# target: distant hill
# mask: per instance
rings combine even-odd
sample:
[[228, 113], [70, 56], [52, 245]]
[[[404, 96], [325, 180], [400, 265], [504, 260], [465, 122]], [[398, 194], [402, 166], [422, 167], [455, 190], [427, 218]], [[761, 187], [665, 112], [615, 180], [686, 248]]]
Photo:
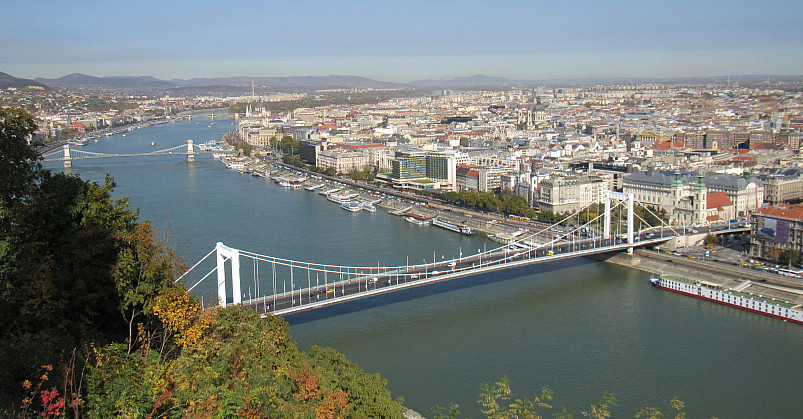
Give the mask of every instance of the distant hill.
[[452, 89], [501, 87], [506, 86], [511, 87], [525, 85], [530, 85], [536, 82], [530, 81], [514, 80], [502, 77], [494, 77], [482, 75], [475, 75], [467, 77], [456, 77], [429, 79], [412, 81], [407, 84], [411, 86], [425, 88], [445, 88]]
[[374, 88], [381, 89], [406, 87], [401, 84], [378, 81], [363, 77], [353, 76], [339, 76], [335, 75], [325, 76], [269, 77], [250, 77], [246, 76], [222, 78], [195, 78], [187, 80], [175, 79], [168, 81], [159, 79], [149, 76], [125, 76], [97, 77], [78, 73], [74, 73], [60, 78], [54, 79], [37, 78], [36, 81], [54, 87], [77, 88], [126, 89], [149, 89], [160, 90], [214, 87], [218, 89], [222, 86], [249, 86], [249, 91], [252, 81], [264, 91], [264, 86], [269, 86], [277, 90], [299, 89], [297, 90], [322, 89]]
[[[75, 88], [154, 90], [184, 94], [248, 94], [251, 90], [252, 80], [259, 92], [272, 91], [307, 91], [331, 89], [392, 89], [397, 88], [452, 89], [465, 90], [476, 89], [533, 87], [538, 86], [566, 86], [586, 84], [627, 83], [725, 83], [728, 76], [714, 76], [666, 78], [591, 78], [526, 80], [480, 75], [418, 80], [404, 84], [379, 81], [364, 77], [346, 75], [274, 77], [254, 77], [246, 76], [215, 78], [203, 78], [163, 80], [150, 76], [124, 76], [98, 77], [76, 73], [55, 79], [38, 78], [34, 80], [18, 79], [0, 72], [0, 86], [18, 87], [28, 85]], [[803, 82], [803, 76], [761, 75], [730, 75], [731, 83], [741, 83], [747, 85], [759, 85], [766, 82], [768, 77], [771, 83], [784, 82]]]
[[374, 80], [364, 77], [331, 75], [329, 76], [304, 76], [282, 77], [249, 77], [245, 76], [224, 78], [196, 78], [188, 80], [181, 80], [175, 79], [171, 82], [178, 86], [187, 86], [194, 87], [228, 85], [251, 85], [252, 81], [258, 86], [270, 86], [278, 90], [285, 89], [337, 89], [360, 88], [376, 88], [381, 89], [406, 87], [402, 84]]
[[122, 89], [128, 88], [155, 89], [172, 87], [171, 83], [148, 76], [120, 76], [98, 77], [78, 73], [74, 73], [63, 77], [55, 79], [38, 78], [34, 80], [53, 87], [78, 88]]
[[[589, 78], [526, 80], [518, 80], [501, 77], [495, 77], [480, 75], [465, 77], [455, 77], [419, 80], [409, 82], [408, 86], [433, 89], [462, 89], [485, 88], [515, 87], [554, 86], [565, 86], [585, 84], [598, 84], [615, 83], [619, 84], [636, 83], [688, 83], [692, 84], [709, 83], [726, 83], [729, 76], [713, 76], [645, 78], [628, 77], [608, 78]], [[796, 83], [803, 82], [803, 76], [799, 75], [730, 75], [730, 82], [757, 85], [770, 81], [771, 83], [788, 82]]]
[[14, 77], [6, 73], [0, 72], [0, 89], [11, 88], [41, 87], [39, 88], [50, 89], [47, 85], [41, 83], [33, 80]]

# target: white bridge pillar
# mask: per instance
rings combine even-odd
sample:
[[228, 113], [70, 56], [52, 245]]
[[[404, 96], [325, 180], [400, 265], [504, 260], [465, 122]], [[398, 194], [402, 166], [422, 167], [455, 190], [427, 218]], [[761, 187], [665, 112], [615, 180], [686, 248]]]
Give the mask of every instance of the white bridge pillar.
[[187, 140], [187, 161], [190, 162], [194, 162], [195, 160], [193, 142], [193, 140]]
[[65, 168], [70, 168], [72, 165], [72, 161], [70, 152], [70, 148], [68, 144], [63, 145], [63, 163]]
[[220, 242], [216, 243], [217, 259], [218, 296], [218, 306], [222, 307], [226, 307], [226, 268], [225, 263], [227, 259], [231, 259], [232, 279], [232, 283], [233, 305], [240, 304], [242, 300], [240, 274], [239, 250], [231, 248]]
[[634, 196], [630, 193], [621, 193], [612, 191], [608, 191], [605, 198], [604, 227], [603, 236], [604, 240], [610, 238], [611, 232], [611, 199], [615, 199], [625, 201], [627, 206], [627, 241], [630, 245], [634, 243]]

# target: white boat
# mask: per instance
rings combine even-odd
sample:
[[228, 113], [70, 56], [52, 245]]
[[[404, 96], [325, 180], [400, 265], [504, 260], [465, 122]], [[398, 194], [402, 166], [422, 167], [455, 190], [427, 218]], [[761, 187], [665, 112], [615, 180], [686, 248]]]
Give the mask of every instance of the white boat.
[[443, 220], [434, 217], [431, 221], [433, 225], [453, 231], [459, 233], [466, 235], [474, 235], [474, 230], [466, 225], [454, 223]]
[[771, 298], [756, 294], [730, 289], [724, 289], [718, 284], [693, 280], [677, 276], [663, 275], [657, 277], [650, 278], [651, 283], [657, 287], [678, 293], [687, 295], [746, 310], [797, 323], [803, 324], [803, 309], [800, 304], [796, 304], [785, 300]]
[[404, 219], [408, 222], [419, 225], [425, 225], [429, 224], [429, 219], [418, 218], [410, 215], [404, 217]]
[[281, 186], [284, 187], [288, 187], [288, 188], [292, 186], [291, 183], [285, 180], [281, 180], [277, 183]]
[[309, 191], [313, 191], [320, 188], [321, 187], [322, 187], [326, 184], [320, 183], [322, 184], [313, 185], [305, 187], [305, 189]]
[[363, 207], [362, 203], [358, 201], [354, 202], [347, 202], [342, 204], [341, 207], [351, 212], [355, 212], [360, 211]]
[[352, 193], [350, 194], [333, 194], [327, 195], [327, 199], [333, 202], [341, 204], [348, 202], [349, 202], [353, 199], [359, 195], [356, 193]]
[[328, 195], [333, 194], [341, 190], [341, 188], [334, 188], [332, 189], [319, 191], [319, 194], [324, 195]]
[[151, 143], [151, 146], [155, 146], [155, 142], [153, 140]]
[[370, 212], [376, 212], [376, 207], [373, 205], [369, 203], [364, 203], [362, 207], [363, 210]]

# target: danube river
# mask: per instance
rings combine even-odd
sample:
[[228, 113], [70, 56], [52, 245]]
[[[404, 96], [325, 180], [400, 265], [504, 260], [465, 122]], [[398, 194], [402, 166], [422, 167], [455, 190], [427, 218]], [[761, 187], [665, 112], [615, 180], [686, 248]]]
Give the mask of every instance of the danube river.
[[[545, 384], [556, 390], [554, 406], [566, 407], [577, 416], [607, 390], [620, 400], [613, 417], [632, 417], [639, 406], [663, 407], [674, 395], [686, 403], [690, 417], [750, 418], [761, 417], [799, 417], [803, 407], [803, 353], [803, 327], [778, 320], [652, 288], [645, 273], [602, 262], [578, 259], [457, 280], [290, 318], [292, 334], [302, 350], [314, 345], [335, 347], [366, 370], [384, 376], [394, 397], [404, 397], [405, 405], [430, 417], [432, 406], [458, 403], [468, 417], [479, 417], [479, 385], [507, 375], [516, 394], [530, 397]], [[116, 197], [129, 196], [132, 207], [140, 207], [142, 219], [150, 219], [190, 265], [208, 253], [219, 240], [235, 248], [298, 260], [368, 266], [414, 263], [471, 253], [494, 244], [481, 236], [467, 238], [439, 228], [415, 226], [383, 211], [350, 213], [313, 192], [281, 188], [272, 182], [227, 169], [206, 154], [190, 164], [180, 155], [74, 161], [73, 173], [100, 183], [107, 172], [117, 180]], [[194, 141], [219, 140], [222, 134], [235, 128], [230, 120], [218, 119], [214, 126], [207, 117], [155, 126], [100, 139], [83, 147], [87, 151], [110, 153], [155, 151]], [[205, 295], [215, 290], [211, 283], [199, 286], [198, 292]], [[244, 280], [244, 292], [256, 292]]]

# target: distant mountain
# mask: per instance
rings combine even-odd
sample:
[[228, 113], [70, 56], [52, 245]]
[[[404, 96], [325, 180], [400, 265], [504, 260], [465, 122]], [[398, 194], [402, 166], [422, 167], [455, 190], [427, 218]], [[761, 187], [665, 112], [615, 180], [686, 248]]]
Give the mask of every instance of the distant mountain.
[[328, 76], [304, 76], [282, 77], [249, 77], [245, 76], [224, 78], [196, 78], [188, 80], [171, 80], [175, 85], [194, 87], [228, 85], [251, 85], [252, 81], [255, 85], [272, 87], [278, 90], [285, 89], [337, 89], [360, 88], [399, 88], [405, 86], [401, 84], [380, 81], [358, 76], [347, 76], [332, 75]]
[[172, 87], [171, 83], [166, 81], [160, 80], [150, 76], [120, 76], [98, 77], [78, 73], [74, 73], [63, 77], [55, 79], [38, 78], [34, 80], [53, 87], [78, 88], [120, 89], [132, 88], [137, 89], [162, 89]]
[[502, 77], [494, 77], [482, 75], [474, 75], [467, 77], [456, 77], [429, 79], [413, 81], [407, 84], [415, 87], [428, 88], [484, 88], [510, 86], [529, 85], [534, 82], [528, 81], [514, 80]]
[[33, 80], [14, 77], [6, 73], [0, 72], [0, 89], [11, 88], [41, 87], [39, 88], [50, 89], [47, 85], [41, 83]]
[[149, 76], [126, 76], [98, 77], [75, 73], [56, 79], [37, 78], [36, 80], [49, 86], [71, 88], [131, 89], [148, 89], [159, 90], [214, 87], [218, 90], [224, 86], [247, 86], [249, 91], [252, 81], [264, 91], [264, 86], [268, 86], [278, 90], [299, 90], [369, 88], [376, 88], [380, 89], [405, 87], [401, 84], [373, 80], [368, 78], [355, 76], [309, 76], [287, 77], [250, 77], [246, 76], [222, 78], [195, 78], [187, 80], [175, 79], [170, 81], [162, 80]]
[[[727, 82], [728, 76], [667, 77], [657, 78], [638, 78], [634, 77], [600, 78], [549, 79], [537, 80], [518, 80], [501, 77], [493, 77], [480, 75], [465, 77], [455, 77], [420, 80], [409, 82], [409, 86], [433, 89], [461, 89], [484, 88], [513, 87], [556, 86], [565, 86], [587, 84], [602, 84], [615, 83], [619, 84], [634, 83], [723, 83]], [[771, 83], [786, 82], [798, 83], [803, 81], [803, 76], [797, 75], [730, 75], [730, 83], [742, 83], [757, 84], [766, 83], [768, 79]]]

